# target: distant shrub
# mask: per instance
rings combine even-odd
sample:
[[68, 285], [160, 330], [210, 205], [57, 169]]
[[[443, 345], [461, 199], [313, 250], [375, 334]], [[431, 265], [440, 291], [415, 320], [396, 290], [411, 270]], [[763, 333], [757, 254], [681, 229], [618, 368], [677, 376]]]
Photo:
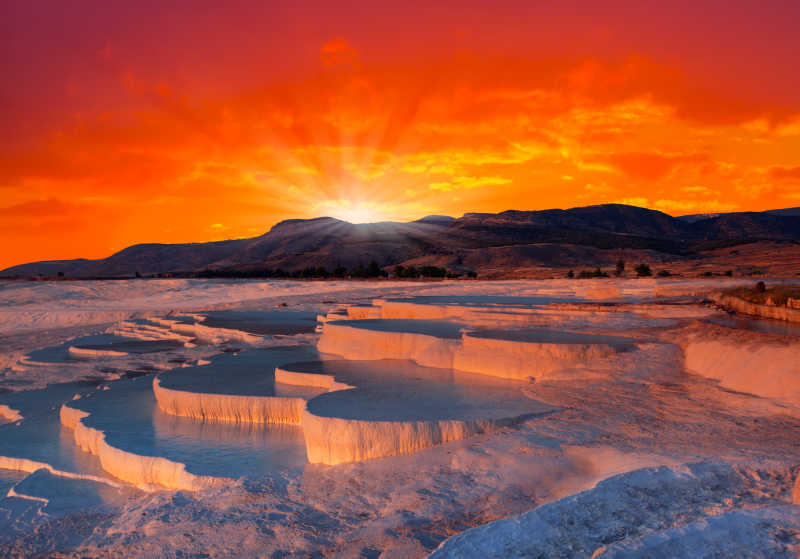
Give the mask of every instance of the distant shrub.
[[640, 263], [635, 269], [638, 277], [652, 276], [652, 272], [650, 266], [644, 263]]
[[477, 278], [477, 272], [471, 270], [467, 272], [467, 277], [473, 279]]
[[714, 274], [710, 271], [706, 271], [701, 274], [704, 277], [712, 277], [713, 275]]
[[728, 277], [732, 277], [733, 275], [733, 271], [731, 270], [726, 270], [724, 273], [724, 275]]
[[351, 277], [356, 278], [362, 278], [366, 277], [366, 270], [363, 265], [360, 263], [351, 271]]
[[760, 281], [756, 283], [755, 287], [755, 291], [759, 293], [764, 293], [766, 290], [766, 286], [764, 282]]
[[578, 277], [582, 279], [593, 278], [605, 277], [609, 277], [609, 274], [603, 271], [599, 268], [592, 270], [583, 270], [579, 273]]
[[624, 273], [625, 267], [625, 261], [621, 258], [616, 262], [616, 266], [614, 274], [618, 277], [622, 275]]
[[420, 271], [420, 272], [423, 277], [436, 278], [442, 278], [446, 277], [447, 273], [447, 269], [443, 267], [429, 266], [423, 266]]
[[573, 270], [569, 270], [566, 275], [567, 278], [574, 278], [575, 276], [574, 272]]
[[666, 270], [660, 270], [657, 274], [658, 277], [669, 277], [672, 275], [670, 271]]
[[[447, 268], [434, 266], [423, 266], [419, 268], [412, 266], [403, 266], [399, 265], [395, 267], [394, 272], [395, 277], [402, 278], [416, 278], [420, 277], [433, 278], [444, 278], [446, 277], [455, 278], [460, 276], [460, 274], [448, 272]], [[467, 277], [476, 277], [475, 272], [467, 272]]]
[[420, 273], [415, 266], [403, 266], [399, 265], [395, 267], [395, 276], [399, 278], [414, 278], [419, 277]]
[[371, 261], [369, 265], [366, 267], [359, 263], [351, 272], [351, 277], [356, 278], [372, 278], [385, 277], [389, 274], [385, 273], [375, 261]]
[[755, 268], [751, 271], [751, 275], [763, 275], [764, 273], [763, 271], [757, 268]]

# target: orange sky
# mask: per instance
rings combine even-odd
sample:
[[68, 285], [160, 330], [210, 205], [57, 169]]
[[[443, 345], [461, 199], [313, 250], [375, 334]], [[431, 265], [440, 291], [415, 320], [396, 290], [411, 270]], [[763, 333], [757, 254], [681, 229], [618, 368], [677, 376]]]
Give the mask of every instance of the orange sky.
[[31, 0], [0, 5], [0, 127], [0, 235], [0, 268], [33, 260], [105, 256], [133, 243], [203, 241], [259, 235], [283, 218], [329, 215], [354, 220], [410, 220], [434, 213], [458, 216], [467, 211], [552, 208], [618, 201], [678, 214], [732, 210], [759, 210], [800, 205], [800, 35], [796, 32], [800, 3], [791, 1], [670, 1], [368, 2], [71, 2]]

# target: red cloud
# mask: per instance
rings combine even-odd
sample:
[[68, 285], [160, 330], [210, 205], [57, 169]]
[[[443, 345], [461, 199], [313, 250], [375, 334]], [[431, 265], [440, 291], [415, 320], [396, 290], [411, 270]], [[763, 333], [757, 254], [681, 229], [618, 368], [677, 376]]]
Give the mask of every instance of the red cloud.
[[770, 168], [769, 173], [772, 178], [778, 180], [800, 180], [800, 166], [792, 167], [775, 166]]
[[686, 163], [702, 163], [708, 161], [708, 157], [702, 154], [692, 155], [679, 155], [675, 156], [643, 152], [639, 153], [626, 153], [612, 154], [607, 158], [610, 163], [634, 179], [651, 181], [661, 179], [672, 171], [676, 166]]
[[322, 45], [320, 50], [323, 63], [327, 66], [333, 66], [354, 61], [358, 56], [357, 51], [350, 47], [346, 39], [341, 38], [337, 38]]

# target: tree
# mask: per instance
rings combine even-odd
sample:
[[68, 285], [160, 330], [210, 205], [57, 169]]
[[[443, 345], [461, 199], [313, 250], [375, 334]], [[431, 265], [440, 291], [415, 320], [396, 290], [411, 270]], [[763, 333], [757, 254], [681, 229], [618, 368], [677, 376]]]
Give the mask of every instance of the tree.
[[355, 278], [361, 278], [365, 277], [366, 273], [366, 270], [360, 262], [352, 271], [351, 276]]
[[652, 272], [648, 264], [642, 263], [635, 268], [638, 277], [652, 276]]
[[567, 278], [574, 278], [575, 275], [573, 270], [569, 270], [566, 275]]
[[445, 277], [448, 271], [443, 267], [429, 266], [425, 266], [421, 268], [420, 272], [423, 277]]
[[404, 268], [404, 276], [402, 277], [411, 278], [415, 278], [419, 276], [419, 273], [415, 266], [408, 266]]
[[671, 272], [667, 270], [660, 270], [657, 274], [658, 277], [667, 277], [671, 276]]
[[596, 270], [583, 270], [579, 273], [578, 277], [582, 279], [594, 278], [603, 277], [609, 277], [608, 273], [605, 272], [599, 268], [594, 269]]
[[373, 259], [370, 263], [366, 271], [366, 277], [374, 278], [382, 276], [381, 270], [377, 263]]
[[616, 263], [615, 276], [619, 277], [620, 276], [624, 273], [625, 265], [624, 259], [620, 258]]

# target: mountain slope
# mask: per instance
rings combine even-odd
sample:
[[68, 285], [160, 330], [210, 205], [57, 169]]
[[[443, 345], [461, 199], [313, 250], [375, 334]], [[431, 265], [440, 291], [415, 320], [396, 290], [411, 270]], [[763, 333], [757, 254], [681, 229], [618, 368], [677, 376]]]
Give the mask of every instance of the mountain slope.
[[[365, 224], [353, 224], [330, 217], [285, 220], [260, 237], [208, 243], [133, 245], [105, 259], [38, 262], [16, 266], [0, 272], [4, 276], [64, 275], [74, 277], [115, 277], [172, 273], [191, 273], [208, 269], [281, 268], [288, 271], [314, 266], [351, 268], [374, 261], [383, 267], [426, 258], [443, 261], [458, 261], [460, 252], [469, 251], [474, 262], [508, 259], [510, 254], [545, 265], [548, 253], [553, 255], [553, 266], [565, 258], [556, 254], [580, 254], [590, 262], [592, 251], [630, 249], [686, 256], [703, 247], [759, 240], [800, 241], [800, 215], [795, 215], [794, 209], [722, 214], [714, 217], [688, 216], [676, 218], [658, 211], [618, 204], [608, 204], [560, 210], [525, 211], [511, 210], [498, 213], [468, 213], [457, 219], [444, 216], [431, 216], [409, 223], [388, 222]], [[535, 245], [582, 247], [579, 251], [537, 250]], [[503, 247], [529, 247], [522, 250], [496, 250]]]

